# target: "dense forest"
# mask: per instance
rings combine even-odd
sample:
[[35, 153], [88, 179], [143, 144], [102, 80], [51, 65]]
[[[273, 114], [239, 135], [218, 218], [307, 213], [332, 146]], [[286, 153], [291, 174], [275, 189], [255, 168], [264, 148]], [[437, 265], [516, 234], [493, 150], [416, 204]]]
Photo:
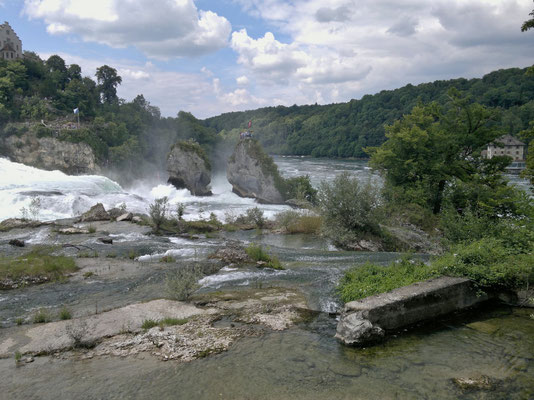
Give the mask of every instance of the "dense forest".
[[362, 99], [331, 105], [317, 105], [268, 107], [249, 111], [228, 113], [204, 120], [207, 126], [213, 128], [224, 137], [235, 137], [239, 131], [247, 126], [248, 121], [253, 120], [254, 134], [269, 152], [277, 154], [306, 155], [332, 157], [367, 157], [364, 148], [379, 145], [385, 141], [385, 133], [384, 126], [392, 123], [410, 112], [419, 103], [425, 104], [433, 101], [443, 105], [449, 101], [447, 93], [452, 86], [461, 91], [473, 101], [500, 111], [497, 122], [503, 133], [517, 134], [528, 127], [530, 121], [534, 120], [534, 76], [526, 74], [527, 69], [511, 68], [490, 73], [479, 79], [456, 79], [422, 84], [414, 86], [410, 84], [395, 90], [386, 90], [374, 95], [365, 95]]
[[[61, 57], [54, 55], [43, 61], [35, 53], [25, 52], [24, 59], [13, 61], [0, 60], [0, 138], [32, 132], [39, 136], [54, 136], [61, 140], [87, 143], [92, 147], [101, 165], [123, 171], [130, 169], [138, 171], [145, 165], [162, 169], [170, 146], [178, 140], [195, 139], [210, 155], [217, 143], [237, 141], [239, 134], [252, 119], [254, 135], [270, 153], [335, 157], [367, 157], [366, 148], [381, 145], [385, 140], [385, 126], [410, 113], [414, 106], [434, 101], [442, 105], [450, 101], [447, 92], [453, 86], [472, 101], [496, 110], [498, 117], [493, 122], [502, 133], [518, 134], [527, 130], [530, 122], [534, 120], [534, 76], [526, 74], [526, 70], [517, 68], [495, 71], [479, 79], [459, 79], [407, 86], [339, 104], [267, 107], [251, 111], [227, 113], [201, 121], [185, 111], [179, 111], [176, 117], [162, 117], [158, 108], [151, 105], [141, 94], [129, 102], [119, 98], [116, 89], [123, 82], [115, 69], [106, 65], [97, 68], [94, 80], [89, 77], [82, 77], [81, 68], [75, 64], [67, 65]], [[527, 141], [532, 135], [522, 135]], [[81, 126], [76, 126], [79, 115]]]

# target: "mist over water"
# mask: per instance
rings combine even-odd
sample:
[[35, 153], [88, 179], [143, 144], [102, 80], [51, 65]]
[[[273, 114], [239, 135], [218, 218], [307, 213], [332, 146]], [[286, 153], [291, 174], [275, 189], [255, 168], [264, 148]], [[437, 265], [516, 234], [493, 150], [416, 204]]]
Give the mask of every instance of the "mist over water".
[[[107, 210], [125, 203], [129, 211], [140, 213], [147, 213], [149, 204], [159, 197], [167, 196], [173, 210], [179, 202], [186, 206], [184, 218], [188, 220], [208, 217], [213, 212], [219, 219], [224, 220], [226, 216], [238, 216], [253, 207], [259, 207], [264, 211], [264, 215], [269, 218], [279, 212], [290, 208], [283, 205], [265, 205], [256, 203], [254, 199], [242, 198], [234, 194], [223, 170], [213, 176], [211, 185], [213, 196], [205, 197], [194, 196], [186, 189], [179, 190], [166, 182], [167, 175], [160, 173], [157, 178], [142, 180], [128, 187], [122, 187], [116, 182], [106, 177], [93, 175], [70, 176], [58, 171], [46, 171], [0, 158], [0, 220], [21, 217], [23, 208], [28, 209], [33, 198], [38, 197], [41, 203], [36, 218], [45, 221], [78, 216], [97, 203], [102, 203]], [[282, 175], [286, 177], [309, 175], [313, 185], [317, 187], [322, 180], [329, 180], [342, 171], [348, 171], [364, 178], [371, 176], [365, 161], [347, 161], [294, 157], [274, 157]]]

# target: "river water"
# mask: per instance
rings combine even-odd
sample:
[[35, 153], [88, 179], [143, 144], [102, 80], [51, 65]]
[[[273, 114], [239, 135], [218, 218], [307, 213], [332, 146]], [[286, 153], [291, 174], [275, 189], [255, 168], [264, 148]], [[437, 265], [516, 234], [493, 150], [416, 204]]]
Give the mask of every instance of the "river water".
[[[201, 292], [256, 287], [279, 286], [300, 289], [306, 296], [310, 307], [320, 313], [315, 318], [283, 332], [273, 332], [260, 337], [241, 339], [226, 352], [188, 363], [162, 362], [147, 355], [125, 359], [103, 358], [80, 361], [42, 357], [22, 368], [16, 368], [13, 359], [0, 360], [0, 399], [46, 399], [69, 398], [92, 399], [124, 398], [203, 399], [534, 399], [534, 321], [526, 310], [503, 307], [481, 310], [459, 317], [446, 318], [399, 335], [378, 346], [366, 349], [347, 348], [333, 338], [337, 321], [334, 313], [341, 308], [333, 290], [345, 269], [370, 261], [384, 264], [399, 257], [396, 253], [359, 253], [338, 251], [324, 239], [302, 235], [273, 235], [254, 231], [225, 233], [198, 240], [149, 236], [142, 228], [111, 231], [114, 242], [112, 249], [98, 242], [93, 235], [80, 235], [75, 243], [90, 247], [101, 254], [99, 271], [93, 278], [0, 292], [0, 321], [5, 329], [13, 329], [15, 318], [27, 315], [40, 306], [58, 310], [63, 305], [70, 307], [76, 316], [87, 315], [97, 307], [101, 310], [160, 297], [166, 273], [180, 264], [206, 259], [209, 254], [229, 240], [262, 244], [279, 257], [286, 269], [282, 271], [225, 268], [200, 280]], [[70, 177], [58, 172], [42, 171], [0, 159], [0, 219], [16, 216], [37, 195], [41, 200], [38, 218], [43, 220], [72, 217], [100, 201], [108, 208], [125, 202], [132, 211], [144, 212], [154, 198], [167, 195], [172, 203], [180, 202], [186, 205], [186, 218], [191, 219], [214, 212], [221, 218], [230, 213], [240, 214], [248, 208], [258, 206], [270, 217], [287, 207], [259, 205], [250, 200], [237, 197], [223, 177], [215, 177], [213, 184], [214, 197], [199, 198], [160, 182], [142, 183], [127, 189], [104, 177]], [[277, 156], [276, 161], [285, 176], [309, 174], [314, 185], [347, 170], [362, 179], [374, 179], [364, 162]], [[75, 239], [57, 235], [47, 226], [16, 234], [31, 244], [61, 244]], [[454, 378], [474, 378], [488, 376], [491, 389], [462, 391], [453, 382]], [[137, 260], [135, 269], [122, 271], [119, 258], [133, 251]], [[176, 265], [157, 262], [165, 255], [171, 255], [178, 261]], [[7, 245], [0, 243], [1, 251], [11, 251]], [[105, 274], [115, 267], [118, 274]], [[117, 259], [105, 257], [113, 251]], [[2, 236], [2, 242], [10, 237], [8, 232]]]

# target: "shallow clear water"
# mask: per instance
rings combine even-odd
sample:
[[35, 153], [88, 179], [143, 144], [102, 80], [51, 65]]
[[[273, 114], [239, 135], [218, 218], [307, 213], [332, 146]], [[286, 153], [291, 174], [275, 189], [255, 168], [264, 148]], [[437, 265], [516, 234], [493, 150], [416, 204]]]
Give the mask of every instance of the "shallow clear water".
[[[241, 339], [225, 353], [184, 364], [158, 361], [148, 356], [124, 359], [110, 358], [76, 361], [39, 358], [33, 363], [17, 369], [13, 360], [0, 360], [0, 393], [11, 399], [54, 399], [58, 398], [111, 399], [143, 399], [147, 398], [170, 399], [458, 399], [528, 399], [534, 397], [534, 326], [523, 310], [503, 309], [481, 312], [461, 320], [441, 320], [430, 326], [420, 328], [372, 348], [356, 349], [342, 346], [332, 338], [335, 321], [324, 315], [311, 322], [284, 332], [268, 334], [262, 337]], [[473, 377], [485, 374], [495, 385], [488, 391], [475, 390], [463, 392], [453, 384], [452, 378]]]

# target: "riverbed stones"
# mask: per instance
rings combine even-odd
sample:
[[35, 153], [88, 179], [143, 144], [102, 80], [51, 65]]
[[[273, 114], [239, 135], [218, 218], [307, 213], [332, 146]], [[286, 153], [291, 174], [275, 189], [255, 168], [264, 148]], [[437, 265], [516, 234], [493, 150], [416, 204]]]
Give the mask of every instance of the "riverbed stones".
[[109, 215], [106, 211], [102, 203], [98, 203], [92, 207], [86, 212], [82, 214], [80, 218], [80, 222], [106, 221], [111, 219]]
[[385, 293], [350, 302], [346, 304], [337, 328], [336, 338], [348, 345], [365, 345], [382, 339], [387, 331], [393, 331], [420, 322], [433, 319], [442, 315], [472, 307], [490, 299], [493, 295], [481, 293], [474, 288], [470, 280], [465, 278], [447, 277], [441, 277], [417, 283]]
[[17, 247], [25, 247], [25, 242], [23, 240], [17, 239], [11, 239], [8, 243], [9, 245]]
[[258, 142], [251, 139], [243, 139], [237, 144], [233, 154], [230, 158], [227, 165], [227, 176], [228, 180], [232, 185], [232, 191], [241, 197], [255, 198], [258, 202], [268, 204], [285, 204], [285, 199], [275, 183], [281, 179], [275, 165], [270, 157], [264, 154]]
[[116, 220], [117, 222], [124, 221], [131, 221], [133, 217], [133, 214], [129, 212], [127, 213], [125, 213], [117, 217]]
[[204, 151], [198, 143], [190, 141], [181, 141], [172, 146], [171, 150], [167, 158], [167, 170], [169, 174], [168, 182], [179, 189], [187, 189], [195, 196], [211, 196], [212, 193], [209, 187], [211, 180], [211, 167]]

